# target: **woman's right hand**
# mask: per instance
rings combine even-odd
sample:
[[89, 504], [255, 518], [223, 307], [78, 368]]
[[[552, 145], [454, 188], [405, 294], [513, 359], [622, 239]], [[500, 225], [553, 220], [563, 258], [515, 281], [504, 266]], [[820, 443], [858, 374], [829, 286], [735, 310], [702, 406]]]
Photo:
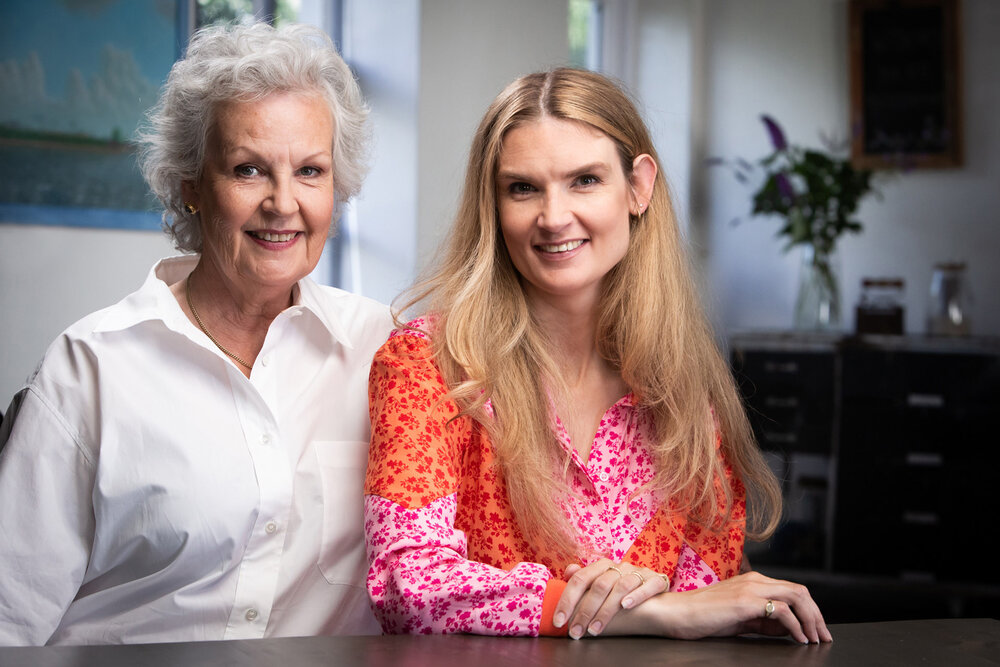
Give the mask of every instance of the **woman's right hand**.
[[[832, 638], [818, 607], [805, 586], [791, 582], [767, 577], [757, 572], [748, 572], [703, 588], [656, 596], [637, 607], [630, 613], [617, 615], [606, 630], [606, 634], [653, 634], [682, 639], [696, 639], [713, 636], [730, 636], [752, 633], [774, 636], [789, 635], [800, 643], [831, 642]], [[773, 605], [773, 611], [767, 614], [768, 602]]]
[[569, 626], [569, 635], [577, 640], [587, 633], [598, 636], [614, 617], [624, 610], [637, 606], [652, 597], [667, 590], [668, 586], [666, 578], [647, 568], [640, 568], [624, 562], [618, 563], [605, 558], [586, 566], [570, 565], [565, 572], [569, 579], [556, 607], [552, 623], [557, 627]]

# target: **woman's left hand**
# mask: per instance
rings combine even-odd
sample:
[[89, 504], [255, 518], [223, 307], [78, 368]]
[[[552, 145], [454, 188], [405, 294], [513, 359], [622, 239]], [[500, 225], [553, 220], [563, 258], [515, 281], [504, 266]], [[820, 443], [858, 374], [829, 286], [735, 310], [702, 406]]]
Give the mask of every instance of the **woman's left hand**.
[[598, 636], [616, 614], [624, 609], [631, 609], [650, 598], [667, 590], [668, 584], [665, 577], [647, 568], [639, 568], [627, 563], [616, 563], [608, 559], [602, 559], [585, 567], [573, 564], [567, 568], [568, 583], [558, 602], [553, 618], [553, 624], [557, 627], [563, 627], [568, 621], [570, 637], [577, 639], [587, 633]]
[[660, 596], [635, 611], [636, 618], [626, 620], [610, 630], [616, 634], [629, 633], [655, 634], [680, 639], [696, 639], [713, 636], [731, 636], [749, 633], [777, 636], [790, 635], [796, 642], [807, 643], [831, 642], [832, 637], [818, 607], [805, 586], [784, 580], [774, 579], [753, 571], [701, 588]]

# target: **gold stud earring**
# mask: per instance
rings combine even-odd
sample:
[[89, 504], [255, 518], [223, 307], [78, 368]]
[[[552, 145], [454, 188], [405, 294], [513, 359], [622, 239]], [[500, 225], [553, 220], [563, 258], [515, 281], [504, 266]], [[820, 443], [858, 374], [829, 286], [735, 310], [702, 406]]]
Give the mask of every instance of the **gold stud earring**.
[[186, 203], [185, 202], [184, 207], [189, 214], [193, 215], [197, 213], [199, 209], [197, 207], [190, 203]]

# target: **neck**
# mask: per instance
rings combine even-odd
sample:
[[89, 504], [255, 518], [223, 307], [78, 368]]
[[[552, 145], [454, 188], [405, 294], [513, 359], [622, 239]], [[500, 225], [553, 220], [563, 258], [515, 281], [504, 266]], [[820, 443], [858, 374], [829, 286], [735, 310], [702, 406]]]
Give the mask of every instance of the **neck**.
[[583, 384], [586, 378], [596, 374], [603, 377], [617, 374], [600, 355], [597, 345], [597, 312], [596, 303], [564, 300], [540, 299], [529, 299], [531, 311], [546, 337], [552, 344], [551, 352], [562, 373], [564, 381], [569, 388]]
[[255, 360], [263, 346], [270, 324], [279, 313], [291, 304], [292, 293], [290, 288], [277, 291], [269, 289], [270, 295], [259, 294], [252, 298], [240, 298], [244, 291], [233, 289], [232, 285], [207, 267], [203, 259], [187, 278], [172, 285], [171, 290], [188, 317], [218, 348], [235, 361], [242, 372], [248, 377]]
[[203, 257], [190, 275], [189, 280], [194, 286], [193, 298], [196, 306], [203, 315], [210, 310], [220, 317], [241, 327], [257, 328], [262, 325], [266, 329], [277, 315], [292, 304], [292, 287], [280, 287], [260, 286], [241, 281], [238, 276], [234, 280]]

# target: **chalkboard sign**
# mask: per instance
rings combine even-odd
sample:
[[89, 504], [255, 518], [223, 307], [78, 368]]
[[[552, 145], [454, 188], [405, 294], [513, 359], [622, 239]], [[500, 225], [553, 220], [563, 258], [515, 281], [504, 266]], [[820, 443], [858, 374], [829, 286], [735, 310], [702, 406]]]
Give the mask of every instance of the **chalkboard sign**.
[[962, 125], [960, 99], [959, 36], [958, 32], [959, 0], [851, 0], [849, 7], [852, 138], [852, 161], [860, 167], [955, 167], [962, 163]]

